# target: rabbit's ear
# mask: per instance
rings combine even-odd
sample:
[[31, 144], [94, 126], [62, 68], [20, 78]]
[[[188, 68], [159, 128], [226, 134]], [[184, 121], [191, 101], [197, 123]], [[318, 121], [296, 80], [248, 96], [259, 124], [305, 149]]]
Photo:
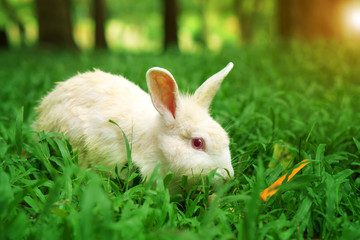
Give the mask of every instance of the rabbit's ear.
[[148, 87], [152, 100], [153, 104], [157, 110], [164, 118], [168, 122], [173, 122], [176, 117], [176, 112], [179, 95], [178, 88], [175, 80], [168, 70], [161, 68], [155, 67], [148, 70], [146, 74], [147, 83]]
[[196, 91], [194, 95], [196, 101], [201, 105], [206, 108], [209, 108], [210, 105], [223, 80], [228, 74], [233, 67], [233, 63], [231, 61], [226, 67], [206, 80]]

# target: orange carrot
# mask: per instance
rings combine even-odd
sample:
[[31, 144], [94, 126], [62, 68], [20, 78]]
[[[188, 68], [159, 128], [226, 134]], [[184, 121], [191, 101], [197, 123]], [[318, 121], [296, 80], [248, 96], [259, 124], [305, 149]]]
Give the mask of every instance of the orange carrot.
[[[287, 175], [288, 174], [285, 174], [277, 180], [269, 187], [262, 191], [260, 195], [261, 200], [265, 202], [269, 198], [276, 193], [279, 189], [278, 187], [282, 184]], [[300, 162], [303, 164], [301, 164], [296, 168], [292, 171], [287, 180], [287, 182], [297, 173], [304, 167], [309, 163], [308, 160], [309, 159], [306, 159]]]

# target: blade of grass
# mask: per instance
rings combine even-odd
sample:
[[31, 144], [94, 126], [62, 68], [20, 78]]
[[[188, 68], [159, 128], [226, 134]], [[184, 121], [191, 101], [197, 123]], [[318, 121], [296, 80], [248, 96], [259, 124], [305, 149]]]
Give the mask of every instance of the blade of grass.
[[23, 124], [24, 111], [24, 107], [21, 107], [17, 114], [16, 118], [15, 127], [15, 142], [18, 153], [21, 154], [22, 152], [22, 148], [23, 140], [22, 136]]
[[353, 140], [356, 145], [357, 148], [359, 153], [360, 153], [360, 142], [354, 137], [353, 136]]
[[127, 178], [125, 181], [125, 190], [128, 190], [129, 186], [130, 178], [131, 172], [132, 174], [133, 165], [131, 156], [132, 148], [131, 144], [130, 144], [126, 135], [122, 128], [115, 122], [113, 120], [109, 120], [109, 122], [117, 126], [121, 131], [123, 135], [124, 140], [126, 148], [127, 160], [128, 167]]

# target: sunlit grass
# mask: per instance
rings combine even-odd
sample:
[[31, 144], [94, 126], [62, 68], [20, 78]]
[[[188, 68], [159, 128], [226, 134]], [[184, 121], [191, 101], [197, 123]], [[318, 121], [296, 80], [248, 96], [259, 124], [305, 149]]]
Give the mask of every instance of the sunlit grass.
[[[360, 106], [357, 101], [360, 91], [360, 55], [353, 49], [322, 44], [314, 45], [296, 45], [290, 46], [268, 47], [249, 47], [242, 49], [227, 49], [218, 54], [206, 53], [202, 55], [169, 53], [163, 55], [147, 54], [119, 54], [102, 52], [73, 53], [60, 51], [56, 53], [36, 51], [22, 52], [1, 52], [0, 63], [0, 79], [7, 80], [0, 90], [0, 229], [0, 238], [75, 239], [244, 239], [360, 239], [359, 170], [360, 142]], [[208, 176], [187, 194], [170, 195], [166, 188], [171, 174], [163, 180], [156, 172], [148, 183], [138, 183], [131, 187], [119, 177], [110, 178], [107, 170], [99, 167], [97, 171], [77, 167], [77, 153], [63, 136], [56, 134], [32, 133], [31, 124], [34, 119], [34, 108], [42, 96], [53, 87], [55, 82], [64, 80], [77, 73], [97, 68], [117, 74], [122, 74], [146, 89], [145, 73], [150, 67], [159, 66], [169, 69], [177, 80], [180, 89], [187, 89], [191, 92], [208, 77], [230, 61], [234, 61], [234, 69], [225, 80], [212, 105], [212, 114], [227, 130], [231, 138], [231, 149], [235, 171], [235, 178], [223, 187], [215, 190], [216, 195], [211, 195], [210, 184], [212, 176]], [[276, 143], [287, 147], [287, 153], [293, 154], [294, 164], [308, 157], [310, 163], [264, 204], [259, 197], [260, 192], [284, 174], [281, 164], [269, 169], [268, 164], [273, 161], [273, 147]]]

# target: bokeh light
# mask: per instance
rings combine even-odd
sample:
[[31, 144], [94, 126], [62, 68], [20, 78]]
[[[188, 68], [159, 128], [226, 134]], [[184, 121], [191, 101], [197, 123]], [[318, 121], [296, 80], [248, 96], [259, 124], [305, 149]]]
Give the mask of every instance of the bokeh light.
[[355, 1], [357, 2], [352, 2], [345, 6], [344, 9], [344, 25], [346, 34], [350, 36], [360, 36], [360, 1]]

